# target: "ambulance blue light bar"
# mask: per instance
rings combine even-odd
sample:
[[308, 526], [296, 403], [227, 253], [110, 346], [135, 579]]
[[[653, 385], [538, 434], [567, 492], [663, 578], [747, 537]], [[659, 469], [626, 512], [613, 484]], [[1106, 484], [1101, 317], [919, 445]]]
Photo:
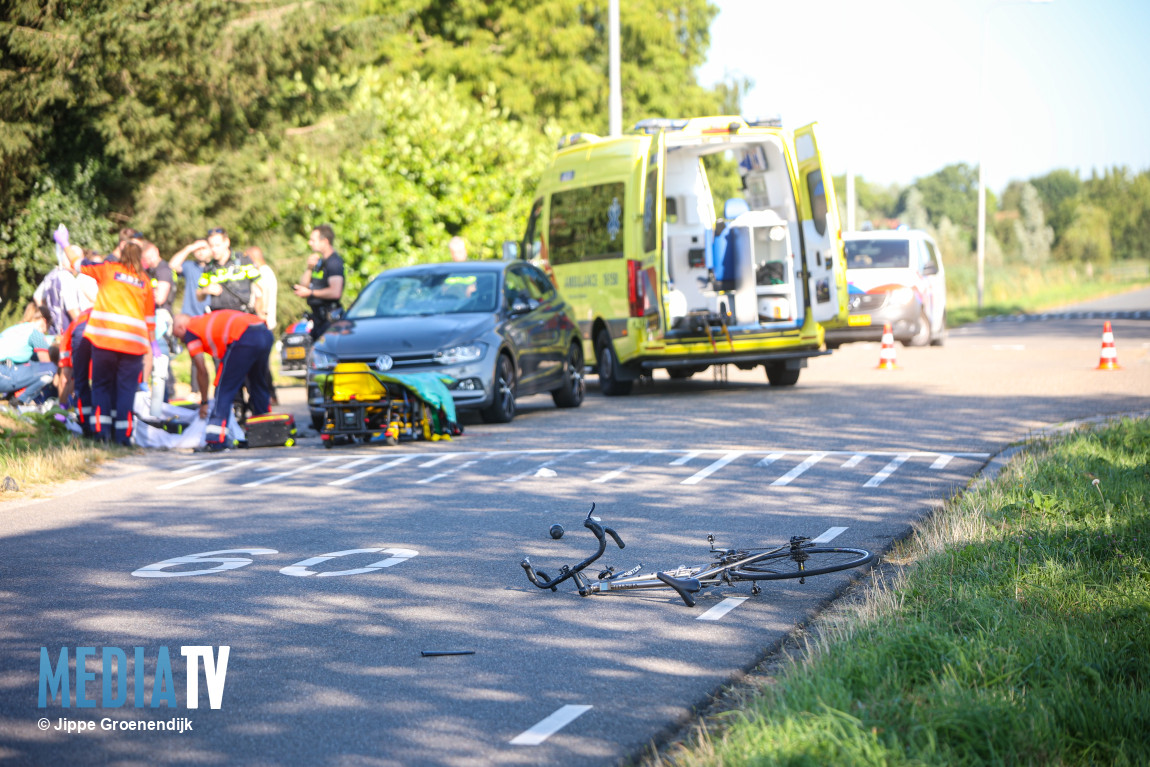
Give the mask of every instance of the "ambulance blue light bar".
[[633, 130], [635, 133], [654, 134], [661, 130], [670, 131], [680, 131], [690, 122], [686, 119], [656, 118], [647, 118], [640, 121], [634, 125]]
[[562, 149], [584, 143], [589, 143], [596, 142], [601, 140], [599, 136], [594, 134], [582, 132], [565, 135], [559, 139], [558, 145], [558, 149]]

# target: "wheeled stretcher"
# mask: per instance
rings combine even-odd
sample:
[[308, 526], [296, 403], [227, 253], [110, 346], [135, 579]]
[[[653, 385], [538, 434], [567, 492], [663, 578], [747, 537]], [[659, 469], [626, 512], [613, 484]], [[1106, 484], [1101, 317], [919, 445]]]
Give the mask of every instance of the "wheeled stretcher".
[[319, 381], [323, 392], [324, 423], [320, 436], [326, 447], [331, 448], [337, 441], [352, 442], [366, 442], [381, 439], [388, 445], [396, 445], [401, 440], [433, 440], [449, 439], [462, 433], [462, 428], [456, 423], [453, 399], [442, 380], [429, 374], [384, 374], [373, 370], [365, 363], [342, 363]]

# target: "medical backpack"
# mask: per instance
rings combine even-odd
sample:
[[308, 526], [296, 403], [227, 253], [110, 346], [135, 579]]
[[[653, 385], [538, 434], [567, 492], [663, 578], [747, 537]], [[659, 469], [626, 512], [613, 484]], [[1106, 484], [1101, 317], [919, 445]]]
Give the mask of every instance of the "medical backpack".
[[294, 446], [297, 433], [296, 424], [292, 415], [284, 413], [270, 413], [265, 415], [251, 416], [246, 420], [245, 426], [247, 437], [247, 443], [249, 448], [276, 446]]

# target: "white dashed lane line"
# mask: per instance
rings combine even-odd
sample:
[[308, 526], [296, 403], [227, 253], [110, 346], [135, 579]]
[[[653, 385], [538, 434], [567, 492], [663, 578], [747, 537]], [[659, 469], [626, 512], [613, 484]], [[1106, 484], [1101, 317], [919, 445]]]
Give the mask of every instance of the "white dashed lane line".
[[732, 451], [690, 477], [682, 481], [681, 484], [697, 484], [707, 477], [713, 474], [745, 454], [745, 451]]
[[593, 707], [589, 705], [564, 705], [552, 714], [517, 736], [510, 741], [510, 745], [519, 745], [530, 746], [539, 745]]
[[826, 531], [811, 540], [811, 543], [820, 544], [824, 544], [828, 543], [840, 535], [848, 529], [847, 527], [831, 527]]
[[784, 486], [796, 479], [820, 461], [827, 454], [822, 452], [818, 452], [810, 455], [802, 462], [793, 468], [788, 472], [771, 483], [772, 486]]
[[894, 458], [881, 470], [867, 481], [863, 486], [868, 488], [877, 487], [883, 483], [886, 479], [904, 463], [911, 458], [912, 454], [908, 453], [904, 453], [898, 455]]
[[[352, 475], [335, 480], [327, 483], [328, 485], [339, 486], [345, 485], [357, 480], [374, 474], [424, 455], [425, 454], [416, 453], [397, 457], [390, 461], [384, 462], [365, 470]], [[362, 461], [353, 463], [352, 465], [360, 465]], [[375, 457], [372, 457], [368, 460], [379, 460]]]

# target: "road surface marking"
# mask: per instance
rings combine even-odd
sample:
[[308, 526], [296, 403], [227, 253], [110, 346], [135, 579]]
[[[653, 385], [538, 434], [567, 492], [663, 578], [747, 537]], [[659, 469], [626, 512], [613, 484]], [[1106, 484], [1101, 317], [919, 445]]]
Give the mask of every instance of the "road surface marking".
[[287, 464], [295, 462], [300, 459], [296, 457], [289, 457], [278, 461], [275, 463], [258, 467], [253, 471], [260, 472], [266, 472], [273, 471]]
[[586, 449], [573, 449], [552, 458], [540, 464], [534, 468], [513, 476], [504, 479], [503, 482], [516, 482], [521, 479], [534, 476], [540, 470], [548, 467], [563, 458], [579, 453], [586, 452]]
[[744, 451], [733, 451], [728, 453], [705, 468], [683, 481], [679, 484], [697, 484], [707, 477], [744, 455]]
[[678, 465], [684, 465], [694, 458], [700, 455], [702, 451], [689, 451], [684, 455], [672, 461], [669, 465], [675, 466]]
[[595, 479], [590, 483], [594, 484], [605, 483], [621, 475], [635, 464], [626, 464], [626, 465], [606, 473]]
[[818, 544], [825, 544], [830, 542], [848, 529], [847, 527], [832, 527], [827, 530], [815, 538], [811, 539], [811, 543]]
[[227, 461], [225, 465], [212, 471], [194, 475], [158, 486], [156, 490], [164, 490], [192, 483], [213, 475], [231, 471], [242, 466], [248, 466], [259, 462], [259, 458], [255, 460], [237, 460]]
[[944, 468], [953, 459], [954, 455], [942, 454], [932, 464], [930, 468], [937, 470]]
[[756, 467], [766, 467], [770, 465], [786, 455], [785, 453], [772, 453], [766, 456], [756, 463]]
[[728, 597], [721, 602], [704, 613], [698, 616], [696, 620], [716, 621], [720, 619], [736, 607], [747, 601], [748, 597]]
[[852, 457], [842, 464], [841, 468], [853, 468], [860, 464], [868, 455], [864, 453], [855, 453]]
[[784, 486], [800, 476], [813, 466], [819, 462], [826, 454], [825, 452], [817, 452], [812, 454], [801, 463], [793, 468], [788, 472], [771, 483], [772, 486]]
[[540, 745], [551, 736], [593, 707], [589, 705], [565, 705], [549, 716], [539, 722], [510, 741], [511, 745]]
[[911, 457], [911, 453], [904, 453], [898, 455], [890, 461], [887, 465], [864, 484], [864, 487], [876, 487], [880, 485], [904, 463]]
[[188, 465], [174, 471], [171, 473], [179, 474], [189, 472], [207, 465], [214, 462], [211, 460], [204, 460], [200, 461], [196, 461]]
[[341, 456], [328, 456], [307, 464], [295, 467], [294, 469], [265, 477], [259, 480], [253, 481], [242, 485], [242, 487], [253, 487], [258, 486], [314, 469], [318, 465], [338, 460], [340, 460]]
[[379, 464], [373, 467], [349, 476], [326, 483], [329, 485], [341, 486], [349, 483], [361, 478], [371, 475], [421, 456], [425, 454], [411, 454], [409, 455], [401, 456], [385, 463]]

